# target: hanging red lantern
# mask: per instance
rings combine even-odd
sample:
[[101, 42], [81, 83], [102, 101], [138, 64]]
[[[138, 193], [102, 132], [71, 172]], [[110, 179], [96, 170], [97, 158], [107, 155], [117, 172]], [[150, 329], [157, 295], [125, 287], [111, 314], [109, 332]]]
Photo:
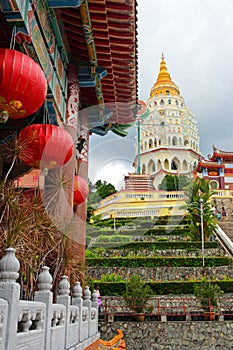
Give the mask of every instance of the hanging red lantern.
[[19, 136], [19, 142], [21, 148], [18, 155], [20, 160], [25, 164], [32, 167], [36, 168], [47, 169], [51, 169], [62, 166], [68, 162], [71, 158], [73, 153], [74, 145], [73, 140], [70, 134], [65, 130], [61, 128], [54, 125], [48, 124], [34, 124], [26, 127], [20, 131]]
[[89, 188], [87, 183], [85, 179], [77, 175], [75, 175], [74, 178], [74, 193], [73, 200], [75, 205], [78, 205], [85, 201], [87, 197], [89, 192]]
[[0, 48], [0, 113], [2, 116], [6, 116], [12, 119], [23, 118], [36, 112], [43, 103], [46, 97], [47, 89], [47, 82], [43, 71], [39, 65], [32, 59], [28, 56], [18, 51], [9, 49]]

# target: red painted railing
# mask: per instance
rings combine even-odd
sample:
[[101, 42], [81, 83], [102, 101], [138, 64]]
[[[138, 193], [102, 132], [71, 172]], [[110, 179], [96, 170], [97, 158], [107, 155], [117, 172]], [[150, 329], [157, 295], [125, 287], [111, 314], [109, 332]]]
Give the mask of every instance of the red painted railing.
[[[128, 307], [126, 304], [124, 299], [120, 297], [105, 297], [102, 302], [101, 315], [106, 319], [116, 316], [133, 316], [138, 314], [137, 308], [143, 308], [143, 314], [147, 316], [156, 316], [158, 320], [162, 320], [162, 316], [171, 317], [186, 317], [186, 319], [212, 314], [216, 319], [220, 316], [233, 318], [233, 298], [216, 298], [217, 304], [212, 305], [211, 299], [199, 299], [194, 297], [186, 298], [170, 298], [164, 297], [160, 298], [156, 297], [150, 298], [149, 301], [142, 298], [137, 298], [142, 302], [136, 306], [130, 305], [130, 299], [128, 299]], [[205, 300], [205, 306], [202, 305]]]

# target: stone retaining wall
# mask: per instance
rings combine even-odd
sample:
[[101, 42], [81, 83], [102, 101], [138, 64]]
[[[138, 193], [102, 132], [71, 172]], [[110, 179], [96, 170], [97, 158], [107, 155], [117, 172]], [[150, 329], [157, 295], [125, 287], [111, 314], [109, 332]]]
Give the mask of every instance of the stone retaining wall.
[[[194, 250], [184, 249], [175, 249], [153, 250], [147, 250], [147, 249], [135, 251], [134, 251], [127, 248], [125, 249], [120, 250], [112, 249], [108, 249], [101, 251], [98, 252], [98, 256], [107, 258], [110, 257], [125, 257], [129, 255], [129, 253], [131, 258], [139, 256], [154, 257], [161, 257], [159, 256], [167, 257], [176, 256], [181, 257], [179, 256], [188, 257], [200, 257], [201, 255], [201, 250], [199, 249]], [[205, 256], [207, 257], [220, 256], [230, 256], [222, 249], [217, 248], [215, 249], [205, 249]]]
[[232, 350], [233, 338], [233, 321], [203, 322], [201, 322], [137, 322], [116, 322], [112, 323], [104, 322], [99, 322], [100, 339], [107, 340], [112, 338], [115, 336], [117, 329], [121, 329], [123, 332], [127, 350], [137, 350], [141, 349], [146, 350], [215, 350]]
[[[119, 267], [98, 267], [94, 268], [90, 267], [86, 269], [86, 276], [99, 280], [102, 275], [110, 274], [114, 272], [119, 275], [124, 279], [128, 279], [132, 274], [136, 274], [140, 275], [142, 280], [146, 281], [150, 280], [159, 281], [169, 281], [180, 280], [199, 279], [203, 278], [203, 268], [197, 267], [161, 267], [157, 268], [151, 267], [139, 267], [135, 268]], [[212, 268], [205, 267], [204, 272], [205, 276], [209, 279], [217, 278], [219, 279], [223, 279], [226, 277], [232, 278], [233, 270], [231, 266], [224, 267], [218, 267]]]

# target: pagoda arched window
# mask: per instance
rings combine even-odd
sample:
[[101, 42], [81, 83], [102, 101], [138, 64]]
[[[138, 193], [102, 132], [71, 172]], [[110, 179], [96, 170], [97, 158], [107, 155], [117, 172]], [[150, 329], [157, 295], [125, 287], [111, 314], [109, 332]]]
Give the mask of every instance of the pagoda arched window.
[[174, 146], [177, 145], [177, 137], [173, 137], [172, 142], [173, 147]]
[[147, 141], [145, 141], [144, 145], [144, 149], [147, 150]]
[[153, 160], [152, 159], [149, 161], [148, 168], [148, 172], [150, 173], [155, 172], [155, 164]]
[[178, 100], [176, 100], [176, 106], [178, 106]]
[[185, 171], [189, 170], [188, 169], [188, 165], [186, 160], [184, 160], [182, 165], [182, 169]]
[[155, 137], [154, 142], [154, 147], [157, 147], [157, 139]]
[[159, 161], [158, 159], [157, 163], [157, 167], [158, 171], [161, 170], [162, 166], [160, 159]]
[[174, 158], [171, 163], [171, 170], [178, 170], [179, 168], [179, 162], [177, 158]]
[[160, 105], [164, 105], [164, 100], [162, 98], [160, 101]]
[[171, 103], [171, 99], [169, 99], [168, 102], [169, 106]]
[[168, 159], [165, 159], [164, 162], [164, 169], [169, 170], [169, 163]]
[[149, 148], [150, 150], [153, 146], [153, 142], [151, 138], [149, 141]]
[[154, 105], [157, 106], [157, 102], [155, 100]]
[[166, 90], [166, 95], [169, 95], [170, 93], [170, 91], [168, 90]]

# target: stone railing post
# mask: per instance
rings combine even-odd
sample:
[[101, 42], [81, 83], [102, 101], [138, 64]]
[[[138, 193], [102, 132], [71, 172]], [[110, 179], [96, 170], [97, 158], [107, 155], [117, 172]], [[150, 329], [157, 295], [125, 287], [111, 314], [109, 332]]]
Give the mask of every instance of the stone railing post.
[[16, 281], [19, 276], [19, 272], [20, 264], [18, 260], [15, 255], [16, 250], [13, 248], [6, 248], [6, 254], [0, 261], [0, 297], [7, 301], [9, 306], [8, 311], [7, 325], [5, 346], [4, 350], [9, 350], [16, 349], [16, 341], [18, 321], [19, 302], [20, 294], [20, 285]]
[[73, 288], [72, 295], [72, 305], [76, 305], [78, 306], [80, 310], [80, 315], [81, 313], [81, 309], [83, 305], [82, 292], [82, 288], [80, 284], [81, 283], [77, 281], [74, 286]]
[[61, 280], [58, 285], [58, 291], [57, 300], [56, 300], [58, 304], [61, 304], [65, 306], [66, 307], [66, 311], [65, 330], [65, 345], [67, 349], [68, 340], [68, 336], [69, 336], [68, 332], [69, 328], [70, 312], [70, 307], [71, 299], [69, 295], [70, 293], [70, 284], [67, 276], [63, 275], [61, 278]]
[[88, 309], [88, 335], [90, 335], [91, 321], [91, 292], [88, 286], [86, 286], [84, 290], [83, 297], [83, 305], [87, 307]]
[[96, 314], [95, 319], [96, 319], [95, 332], [96, 334], [98, 331], [98, 322], [99, 314], [98, 316], [99, 310], [98, 299], [98, 295], [95, 289], [92, 294], [92, 298], [91, 307], [95, 309]]
[[72, 292], [72, 305], [75, 305], [79, 307], [79, 339], [82, 339], [82, 328], [81, 330], [82, 324], [82, 311], [83, 305], [82, 292], [82, 288], [80, 284], [81, 283], [77, 281], [74, 286]]
[[33, 300], [42, 302], [46, 304], [45, 326], [45, 350], [50, 350], [51, 325], [52, 314], [52, 310], [53, 294], [51, 291], [53, 279], [50, 273], [49, 272], [49, 267], [45, 266], [43, 267], [42, 268], [42, 272], [39, 274], [37, 282], [38, 291], [35, 292], [35, 296]]
[[[99, 308], [98, 305], [98, 295], [95, 289], [92, 294], [92, 298], [90, 299], [92, 299], [92, 303], [91, 304], [93, 308], [96, 308], [97, 312], [97, 317], [98, 315]], [[98, 317], [97, 318], [98, 320]]]

